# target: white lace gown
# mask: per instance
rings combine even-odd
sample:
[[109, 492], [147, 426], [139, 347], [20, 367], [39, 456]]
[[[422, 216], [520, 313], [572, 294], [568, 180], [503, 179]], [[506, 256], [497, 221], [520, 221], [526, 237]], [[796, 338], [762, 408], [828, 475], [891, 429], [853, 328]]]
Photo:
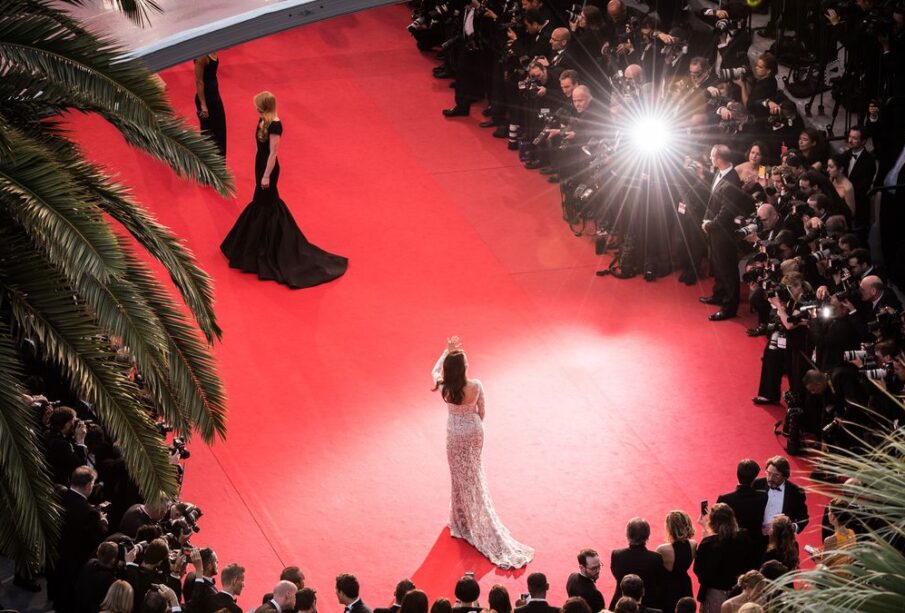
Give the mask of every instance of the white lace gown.
[[[479, 391], [473, 403], [459, 405], [448, 403], [447, 440], [447, 453], [451, 478], [451, 498], [449, 528], [452, 536], [464, 539], [497, 566], [503, 568], [520, 568], [530, 562], [535, 550], [515, 540], [497, 515], [490, 495], [482, 465], [483, 427], [482, 422], [485, 398], [482, 384], [477, 380], [473, 380]], [[435, 379], [440, 376], [445, 351], [433, 371]]]

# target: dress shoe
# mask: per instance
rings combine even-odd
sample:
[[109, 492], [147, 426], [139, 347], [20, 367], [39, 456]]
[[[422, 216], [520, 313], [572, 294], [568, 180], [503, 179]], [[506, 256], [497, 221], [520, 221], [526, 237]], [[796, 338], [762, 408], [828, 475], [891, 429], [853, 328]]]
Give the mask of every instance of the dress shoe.
[[[520, 148], [517, 141], [509, 141], [507, 144], [507, 148], [512, 151], [516, 151]], [[496, 133], [493, 134], [496, 136]]]
[[498, 138], [508, 138], [509, 134], [509, 130], [507, 126], [501, 125], [495, 129], [493, 133], [493, 137]]
[[488, 128], [493, 127], [497, 124], [494, 120], [490, 119], [486, 120], [479, 123], [479, 127], [484, 128]]
[[456, 81], [451, 81], [448, 86], [451, 89], [455, 89], [457, 84], [456, 85]]
[[486, 117], [490, 117], [494, 115], [496, 113], [496, 109], [492, 106], [488, 106], [482, 110], [482, 115]]
[[706, 304], [721, 304], [722, 301], [713, 296], [703, 296], [699, 298], [699, 302]]
[[709, 318], [710, 321], [721, 321], [736, 317], [736, 314], [721, 310], [717, 312], [710, 315]]
[[443, 109], [442, 114], [446, 117], [469, 116], [469, 109], [462, 107], [456, 106], [448, 109]]
[[537, 160], [530, 160], [524, 164], [524, 167], [529, 170], [534, 170], [539, 169], [545, 166], [541, 161]]
[[746, 330], [747, 336], [752, 337], [762, 336], [766, 334], [768, 328], [766, 324], [760, 324], [754, 328], [750, 328]]
[[558, 175], [554, 174], [555, 175], [549, 175], [547, 179], [548, 183], [555, 184], [556, 184], [560, 183], [560, 179]]
[[453, 73], [445, 69], [441, 68], [440, 70], [434, 70], [433, 75], [435, 78], [442, 79], [452, 78], [454, 76]]
[[761, 396], [757, 396], [752, 398], [752, 402], [757, 405], [772, 405], [780, 403], [778, 400], [774, 400]]
[[557, 170], [555, 168], [548, 166], [544, 167], [540, 169], [540, 174], [543, 175], [550, 175], [557, 174]]

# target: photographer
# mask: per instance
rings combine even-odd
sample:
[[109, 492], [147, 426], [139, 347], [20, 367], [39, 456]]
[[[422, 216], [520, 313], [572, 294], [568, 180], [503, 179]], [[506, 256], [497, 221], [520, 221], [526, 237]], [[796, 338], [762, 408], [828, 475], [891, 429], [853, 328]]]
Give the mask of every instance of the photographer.
[[570, 121], [562, 128], [549, 129], [549, 138], [553, 139], [552, 163], [561, 181], [578, 181], [589, 170], [585, 154], [580, 150], [601, 133], [607, 124], [605, 112], [599, 102], [593, 97], [588, 86], [580, 85], [572, 90], [572, 105], [574, 110]]
[[766, 297], [776, 313], [772, 317], [772, 332], [764, 349], [758, 394], [752, 400], [756, 405], [778, 404], [781, 393], [781, 381], [784, 374], [788, 378], [790, 391], [799, 398], [803, 396], [803, 387], [802, 378], [807, 367], [803, 355], [809, 355], [808, 346], [808, 324], [803, 306], [810, 306], [809, 301], [813, 299], [811, 290], [800, 273], [791, 273], [784, 276], [778, 285], [770, 284], [766, 290]]
[[45, 440], [45, 453], [53, 481], [60, 485], [69, 486], [69, 477], [76, 468], [86, 464], [87, 456], [87, 447], [84, 442], [87, 432], [87, 425], [84, 421], [77, 419], [75, 410], [66, 406], [55, 406], [49, 418], [49, 430]]
[[753, 78], [743, 79], [741, 87], [741, 100], [753, 115], [763, 118], [770, 115], [769, 102], [776, 98], [778, 90], [776, 78], [778, 67], [776, 57], [769, 53], [762, 53], [756, 60], [753, 72]]
[[460, 38], [455, 42], [457, 59], [456, 63], [455, 104], [452, 108], [444, 109], [441, 113], [446, 117], [467, 116], [473, 103], [485, 97], [491, 68], [490, 59], [490, 46], [492, 35], [493, 20], [488, 17], [483, 6], [476, 0], [471, 0], [464, 8], [459, 34]]
[[[811, 320], [809, 327], [810, 341], [816, 352], [815, 363], [820, 370], [827, 372], [844, 364], [845, 352], [859, 349], [861, 341], [867, 341], [869, 335], [866, 322], [861, 311], [856, 306], [858, 299], [856, 290], [843, 290], [822, 300], [825, 305], [821, 310], [821, 316]], [[820, 293], [816, 298], [821, 299]]]
[[155, 539], [146, 545], [143, 549], [140, 563], [136, 564], [136, 558], [139, 551], [138, 546], [127, 551], [124, 578], [133, 588], [135, 611], [141, 605], [147, 592], [154, 590], [156, 585], [164, 585], [175, 591], [181, 589], [178, 580], [170, 575], [170, 563], [168, 546], [164, 539]]
[[707, 253], [707, 242], [701, 227], [710, 193], [710, 178], [703, 164], [688, 158], [685, 164], [688, 186], [677, 204], [677, 215], [679, 222], [679, 230], [674, 241], [676, 245], [675, 251], [678, 265], [683, 269], [678, 281], [688, 285], [695, 285], [699, 280], [699, 267]]

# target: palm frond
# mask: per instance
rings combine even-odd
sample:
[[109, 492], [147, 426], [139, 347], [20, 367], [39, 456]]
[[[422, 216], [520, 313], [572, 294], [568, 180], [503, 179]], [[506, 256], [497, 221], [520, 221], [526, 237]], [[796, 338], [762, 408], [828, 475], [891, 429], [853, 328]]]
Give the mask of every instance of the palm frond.
[[83, 96], [100, 100], [99, 107], [116, 109], [118, 115], [128, 121], [148, 127], [154, 126], [158, 113], [168, 113], [170, 109], [162, 90], [150, 76], [149, 72], [139, 61], [122, 59], [126, 52], [115, 44], [80, 29], [65, 26], [52, 18], [37, 14], [8, 14], [0, 17], [0, 58], [6, 73], [30, 75], [37, 86], [46, 83], [56, 84]]
[[212, 140], [187, 126], [184, 120], [173, 117], [160, 117], [156, 126], [152, 128], [122, 120], [120, 117], [100, 112], [122, 133], [128, 143], [146, 152], [169, 165], [178, 175], [212, 187], [223, 196], [233, 196], [235, 188], [225, 162]]
[[160, 283], [142, 266], [133, 260], [128, 267], [129, 277], [136, 286], [143, 288], [143, 295], [159, 318], [168, 337], [168, 355], [170, 362], [170, 378], [192, 423], [196, 426], [204, 441], [210, 444], [216, 438], [225, 438], [226, 428], [226, 399], [222, 384], [216, 373], [214, 360], [194, 329], [188, 322], [183, 314], [172, 306], [172, 300]]
[[106, 430], [122, 449], [127, 468], [147, 500], [159, 500], [161, 493], [172, 494], [177, 490], [175, 472], [155, 425], [147, 412], [137, 409], [143, 405], [140, 391], [128, 378], [128, 366], [116, 362], [109, 346], [96, 336], [97, 330], [92, 323], [92, 315], [63, 279], [38, 257], [26, 252], [14, 262], [7, 260], [4, 272], [5, 289], [10, 303], [14, 335], [31, 338], [41, 347], [47, 358], [94, 406]]
[[[112, 0], [113, 4], [125, 15], [137, 25], [144, 27], [152, 24], [150, 18], [152, 13], [161, 13], [164, 11], [155, 0]], [[59, 0], [62, 2], [75, 5], [83, 5], [85, 0]]]
[[0, 162], [0, 208], [29, 233], [36, 248], [41, 249], [49, 260], [72, 279], [85, 274], [104, 279], [113, 274], [122, 272], [124, 267], [115, 237], [97, 209], [82, 201], [79, 188], [68, 180], [68, 175], [36, 142], [14, 132], [7, 132], [14, 151]]
[[19, 364], [8, 327], [0, 321], [0, 517], [16, 520], [0, 522], [0, 551], [24, 565], [38, 567], [50, 552], [59, 532], [60, 518], [59, 508], [55, 501], [53, 486], [44, 467], [44, 461], [34, 428], [33, 417], [23, 405], [18, 388]]

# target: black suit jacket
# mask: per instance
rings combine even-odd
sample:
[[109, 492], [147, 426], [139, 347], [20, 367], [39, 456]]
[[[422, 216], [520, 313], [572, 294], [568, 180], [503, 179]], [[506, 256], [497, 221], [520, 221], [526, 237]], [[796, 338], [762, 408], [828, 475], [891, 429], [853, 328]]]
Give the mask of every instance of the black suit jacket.
[[[802, 532], [809, 522], [809, 516], [806, 501], [806, 495], [804, 490], [799, 486], [787, 480], [784, 487], [782, 513], [788, 517], [796, 525], [798, 534]], [[760, 478], [754, 481], [753, 488], [767, 493], [767, 484], [765, 478]]]
[[54, 482], [68, 487], [71, 474], [78, 467], [86, 464], [87, 450], [85, 446], [73, 444], [71, 440], [59, 434], [49, 435], [46, 441], [46, 457], [51, 470]]
[[353, 604], [349, 610], [349, 613], [373, 613], [371, 609], [360, 599]]
[[84, 567], [80, 574], [76, 583], [76, 610], [80, 613], [95, 613], [105, 597], [110, 585], [117, 579], [116, 569], [101, 566], [97, 559], [91, 559]]
[[236, 603], [232, 596], [222, 591], [213, 595], [207, 600], [205, 608], [202, 609], [202, 613], [213, 613], [222, 609], [226, 609], [231, 613], [243, 613], [241, 608]]
[[738, 485], [735, 491], [721, 495], [717, 499], [717, 503], [726, 503], [733, 509], [739, 527], [747, 530], [751, 536], [761, 534], [764, 511], [767, 501], [767, 493], [761, 490], [757, 490], [750, 486]]
[[560, 611], [559, 607], [552, 606], [545, 600], [533, 600], [520, 607], [514, 609], [514, 613], [557, 613]]
[[254, 611], [254, 613], [268, 613], [275, 612], [279, 613], [280, 609], [277, 608], [272, 602], [268, 601], [263, 604]]
[[61, 570], [76, 576], [82, 569], [88, 560], [95, 556], [97, 547], [102, 541], [107, 531], [106, 524], [102, 521], [100, 512], [80, 494], [70, 489], [66, 489], [62, 494], [61, 499], [63, 510], [63, 523], [59, 548]]
[[373, 613], [396, 613], [400, 610], [401, 606], [397, 604], [393, 604], [392, 606], [388, 607], [381, 607], [375, 608]]
[[851, 173], [848, 173], [848, 168], [853, 154], [850, 149], [843, 153], [843, 157], [844, 169], [853, 185], [856, 198], [856, 205], [860, 205], [863, 202], [867, 202], [866, 192], [871, 188], [877, 173], [877, 162], [873, 155], [865, 149], [862, 150], [854, 164]]
[[590, 579], [578, 573], [574, 573], [569, 576], [566, 586], [567, 593], [569, 597], [573, 597], [577, 596], [582, 598], [587, 602], [591, 609], [592, 613], [597, 613], [605, 608], [605, 604], [604, 599], [601, 593], [596, 587], [594, 582]]
[[199, 581], [194, 580], [185, 584], [183, 590], [186, 595], [186, 604], [184, 608], [185, 613], [212, 613], [221, 607], [212, 607], [211, 600], [218, 595], [219, 591], [211, 581], [207, 580]]
[[628, 574], [636, 574], [641, 578], [644, 584], [644, 593], [642, 604], [646, 606], [655, 606], [659, 605], [661, 587], [665, 571], [662, 557], [658, 552], [648, 550], [644, 545], [633, 545], [629, 547], [613, 551], [611, 555], [611, 571], [616, 581], [616, 587], [610, 605], [611, 609], [615, 608], [616, 603], [622, 595], [620, 584], [621, 580]]
[[741, 190], [741, 181], [734, 167], [712, 188], [705, 215], [705, 220], [712, 221], [726, 232], [731, 234], [735, 229], [734, 220], [736, 216], [749, 214], [753, 208], [753, 200]]

